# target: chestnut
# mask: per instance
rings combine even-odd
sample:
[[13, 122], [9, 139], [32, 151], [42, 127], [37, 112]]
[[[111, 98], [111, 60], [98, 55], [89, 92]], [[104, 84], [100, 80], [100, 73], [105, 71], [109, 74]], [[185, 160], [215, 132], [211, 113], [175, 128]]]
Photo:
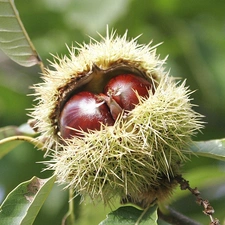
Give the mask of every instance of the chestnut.
[[152, 83], [141, 77], [133, 75], [134, 74], [122, 74], [112, 78], [106, 85], [104, 89], [104, 93], [107, 95], [112, 97], [119, 105], [122, 109], [127, 110], [132, 110], [139, 102], [136, 92], [137, 92], [139, 96], [146, 97], [148, 97], [150, 88], [151, 89], [153, 89], [152, 84]]
[[62, 110], [60, 115], [59, 124], [59, 130], [61, 135], [64, 139], [73, 137], [74, 136], [83, 136], [81, 130], [86, 132], [89, 130], [100, 130], [101, 124], [108, 125], [114, 125], [115, 121], [121, 113], [125, 110], [132, 110], [139, 101], [137, 95], [137, 94], [143, 97], [147, 97], [149, 93], [148, 91], [152, 88], [152, 84], [148, 81], [141, 77], [136, 76], [132, 74], [122, 74], [111, 78], [105, 87], [103, 91], [105, 93], [94, 94], [88, 91], [83, 91], [78, 93], [74, 95], [67, 101]]
[[114, 124], [114, 121], [110, 113], [109, 109], [104, 100], [97, 95], [87, 91], [83, 91], [78, 93], [74, 95], [67, 101], [62, 110], [60, 115], [59, 128], [61, 135], [64, 139], [69, 138], [73, 136], [83, 136], [79, 130], [87, 131], [90, 130], [100, 130], [101, 123], [109, 126]]

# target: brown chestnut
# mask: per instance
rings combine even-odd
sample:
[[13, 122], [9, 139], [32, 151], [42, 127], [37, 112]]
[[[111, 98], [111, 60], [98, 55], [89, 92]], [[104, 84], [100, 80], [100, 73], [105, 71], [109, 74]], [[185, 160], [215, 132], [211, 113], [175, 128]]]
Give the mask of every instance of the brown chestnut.
[[149, 89], [153, 89], [152, 84], [152, 83], [141, 77], [136, 76], [132, 74], [122, 74], [112, 78], [107, 84], [104, 89], [104, 93], [107, 95], [112, 97], [119, 105], [122, 109], [127, 110], [132, 110], [139, 101], [136, 92], [137, 92], [139, 96], [146, 97], [149, 95]]
[[114, 121], [110, 113], [109, 109], [104, 100], [97, 95], [90, 92], [85, 91], [76, 94], [70, 98], [64, 106], [62, 111], [61, 111], [59, 124], [59, 128], [62, 138], [70, 138], [73, 136], [83, 136], [79, 131], [80, 130], [86, 131], [91, 130], [100, 130], [101, 123], [109, 126], [114, 124]]

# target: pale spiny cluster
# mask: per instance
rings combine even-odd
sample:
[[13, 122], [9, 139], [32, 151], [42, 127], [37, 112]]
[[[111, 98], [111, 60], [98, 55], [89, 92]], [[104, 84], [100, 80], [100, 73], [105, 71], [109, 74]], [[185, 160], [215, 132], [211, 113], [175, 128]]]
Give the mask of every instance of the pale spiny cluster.
[[[43, 77], [43, 83], [36, 85], [35, 88], [38, 102], [31, 115], [36, 120], [36, 127], [40, 134], [39, 139], [44, 140], [47, 153], [53, 158], [48, 164], [48, 169], [53, 169], [59, 183], [67, 184], [67, 187], [72, 188], [79, 194], [88, 195], [94, 200], [101, 199], [106, 203], [116, 196], [123, 198], [129, 196], [138, 201], [142, 193], [153, 195], [150, 201], [156, 198], [160, 201], [167, 197], [174, 185], [172, 181], [174, 176], [180, 174], [180, 165], [189, 155], [188, 147], [191, 143], [191, 137], [202, 127], [201, 116], [193, 110], [190, 101], [190, 90], [185, 86], [185, 82], [178, 83], [163, 70], [164, 60], [159, 60], [156, 54], [156, 48], [149, 45], [138, 45], [137, 38], [127, 41], [127, 33], [121, 37], [107, 31], [107, 35], [99, 42], [92, 39], [90, 43], [81, 45], [77, 48], [72, 46], [69, 57], [65, 56], [62, 58], [56, 57], [52, 64], [53, 70], [47, 69]], [[57, 117], [53, 116], [62, 95], [61, 90], [66, 90], [67, 86], [81, 74], [86, 74], [90, 72], [93, 65], [97, 65], [100, 69], [107, 69], [119, 63], [125, 64], [141, 71], [155, 83], [156, 89], [154, 94], [150, 93], [148, 98], [140, 98], [140, 103], [129, 113], [124, 120], [123, 116], [118, 118], [113, 126], [102, 126], [101, 130], [84, 133], [84, 137], [75, 137], [62, 142], [57, 127]], [[161, 186], [165, 179], [168, 187], [168, 191], [162, 192], [166, 188]]]

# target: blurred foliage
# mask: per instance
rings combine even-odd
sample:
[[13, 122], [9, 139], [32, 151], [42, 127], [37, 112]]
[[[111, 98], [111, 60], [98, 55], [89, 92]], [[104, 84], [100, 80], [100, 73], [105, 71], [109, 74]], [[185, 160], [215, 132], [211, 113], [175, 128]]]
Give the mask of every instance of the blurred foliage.
[[[225, 94], [225, 69], [224, 65], [225, 57], [225, 1], [185, 1], [173, 0], [169, 1], [163, 0], [152, 1], [106, 0], [63, 0], [16, 0], [15, 2], [25, 27], [36, 49], [42, 58], [44, 63], [48, 65], [47, 59], [52, 59], [50, 53], [62, 55], [68, 52], [65, 43], [70, 46], [76, 42], [89, 41], [88, 34], [96, 39], [100, 39], [95, 30], [104, 35], [107, 23], [110, 28], [115, 28], [121, 36], [128, 29], [128, 36], [132, 38], [142, 34], [139, 40], [140, 43], [147, 43], [153, 39], [153, 44], [164, 42], [158, 49], [158, 53], [163, 58], [169, 55], [166, 68], [171, 70], [171, 75], [185, 79], [192, 90], [197, 90], [193, 95], [193, 103], [200, 106], [195, 109], [205, 115], [206, 129], [194, 139], [199, 140], [205, 140], [225, 137], [225, 122], [224, 118], [225, 112], [224, 98]], [[20, 125], [28, 120], [27, 109], [32, 108], [33, 96], [26, 96], [34, 91], [28, 88], [40, 80], [40, 72], [39, 67], [23, 68], [10, 60], [0, 51], [0, 127], [8, 125]], [[204, 197], [208, 198], [216, 211], [215, 216], [224, 221], [225, 181], [225, 164], [212, 159], [193, 157], [184, 167], [184, 177], [189, 180], [192, 187], [197, 186]], [[5, 195], [20, 183], [34, 176], [45, 178], [51, 175], [50, 171], [41, 172], [44, 167], [42, 163], [35, 163], [48, 159], [43, 159], [43, 153], [35, 150], [30, 144], [21, 144], [9, 154], [0, 161], [0, 202], [4, 199]], [[44, 206], [41, 210], [34, 224], [61, 224], [61, 220], [68, 208], [68, 193], [56, 185]], [[195, 204], [195, 199], [186, 192], [177, 190], [172, 201], [172, 206], [188, 216], [205, 224], [209, 223], [208, 218], [202, 214], [202, 208]], [[79, 225], [96, 224], [105, 218], [110, 209], [106, 208], [100, 203], [94, 206], [91, 202], [87, 201], [77, 207], [76, 215]]]

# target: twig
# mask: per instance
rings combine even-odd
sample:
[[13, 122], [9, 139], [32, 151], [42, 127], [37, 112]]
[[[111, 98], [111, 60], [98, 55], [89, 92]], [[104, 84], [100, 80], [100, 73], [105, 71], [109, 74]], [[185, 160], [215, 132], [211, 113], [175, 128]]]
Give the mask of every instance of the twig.
[[158, 214], [159, 218], [171, 224], [176, 225], [201, 225], [201, 224], [193, 220], [188, 217], [187, 217], [180, 213], [170, 208], [167, 208], [168, 212], [168, 214], [165, 214], [160, 211], [160, 209], [158, 209]]
[[180, 185], [181, 190], [185, 190], [188, 189], [196, 198], [196, 200], [197, 204], [202, 205], [204, 209], [203, 212], [205, 215], [209, 216], [210, 220], [211, 220], [210, 225], [220, 225], [220, 223], [218, 219], [216, 218], [214, 219], [212, 215], [213, 215], [214, 211], [213, 207], [210, 204], [208, 200], [204, 200], [200, 195], [200, 193], [197, 188], [192, 189], [189, 185], [189, 182], [186, 180], [180, 175], [181, 176], [177, 176], [176, 179], [177, 181]]
[[39, 62], [39, 66], [41, 70], [42, 74], [45, 73], [45, 67], [43, 61], [40, 60]]

